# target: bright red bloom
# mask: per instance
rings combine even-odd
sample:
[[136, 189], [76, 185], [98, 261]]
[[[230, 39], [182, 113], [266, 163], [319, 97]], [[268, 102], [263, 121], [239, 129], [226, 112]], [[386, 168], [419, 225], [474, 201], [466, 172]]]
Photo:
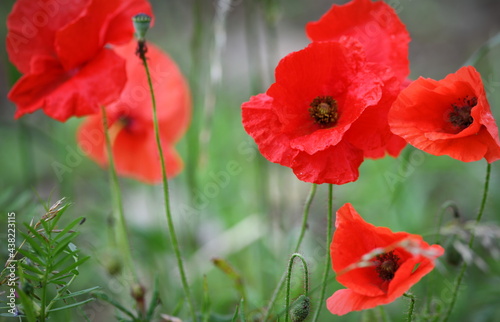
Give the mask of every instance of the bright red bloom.
[[384, 2], [380, 1], [373, 2], [370, 0], [354, 0], [344, 5], [333, 5], [329, 11], [323, 15], [319, 21], [311, 22], [306, 25], [306, 32], [309, 38], [313, 41], [323, 41], [338, 40], [342, 37], [346, 36], [354, 38], [362, 44], [366, 52], [367, 61], [380, 63], [391, 68], [396, 76], [402, 81], [409, 75], [408, 44], [410, 40], [409, 34], [405, 26], [400, 20], [393, 8]]
[[393, 132], [402, 137], [417, 148], [434, 155], [446, 155], [464, 162], [476, 161], [484, 158], [490, 163], [500, 159], [500, 143], [498, 135], [498, 129], [491, 111], [480, 75], [473, 66], [467, 66], [439, 81], [420, 77], [400, 93], [389, 114], [389, 123]]
[[80, 116], [97, 113], [100, 105], [106, 105], [117, 99], [126, 81], [125, 62], [109, 48], [109, 44], [116, 45], [125, 44], [133, 38], [132, 16], [140, 12], [151, 14], [151, 7], [146, 0], [78, 0], [66, 5], [55, 0], [17, 0], [8, 18], [7, 50], [11, 61], [24, 75], [14, 86], [9, 94], [9, 98], [17, 105], [16, 118], [42, 108], [46, 114], [60, 121], [64, 121], [73, 116]]
[[380, 126], [388, 127], [382, 113], [376, 114], [377, 109], [388, 109], [387, 102], [392, 102], [399, 91], [399, 84], [387, 69], [375, 64], [367, 63], [362, 48], [356, 40], [345, 39], [341, 42], [314, 42], [304, 49], [290, 54], [280, 61], [275, 71], [276, 81], [265, 94], [259, 94], [242, 104], [242, 115], [244, 128], [255, 140], [261, 153], [269, 160], [291, 168], [300, 180], [309, 182], [342, 184], [356, 180], [359, 174], [358, 169], [365, 155], [375, 152], [383, 146], [388, 138], [385, 133], [379, 136]]
[[337, 281], [348, 288], [336, 291], [327, 301], [327, 307], [332, 314], [342, 315], [350, 312], [372, 308], [376, 306], [392, 302], [403, 294], [434, 268], [434, 259], [444, 254], [444, 249], [438, 245], [430, 245], [423, 241], [421, 236], [402, 232], [395, 233], [385, 227], [376, 227], [364, 221], [351, 204], [347, 203], [337, 211], [336, 228], [330, 248], [333, 269], [337, 274]]
[[[127, 45], [116, 48], [116, 52], [126, 60], [128, 80], [119, 100], [106, 108], [110, 133], [112, 140], [112, 147], [117, 173], [124, 176], [129, 176], [147, 183], [156, 183], [162, 181], [161, 166], [155, 139], [152, 115], [151, 98], [145, 71], [141, 61], [135, 54], [137, 43], [133, 41]], [[173, 146], [186, 131], [191, 115], [191, 102], [187, 83], [176, 65], [169, 56], [153, 45], [148, 44], [147, 58], [152, 76], [156, 99], [161, 141], [166, 164], [167, 174], [171, 178], [182, 170], [182, 161]], [[102, 119], [99, 114], [88, 118], [81, 126], [77, 134], [80, 147], [93, 159], [102, 166], [107, 165]]]
[[[401, 21], [392, 7], [382, 1], [360, 0], [354, 0], [344, 5], [335, 5], [316, 22], [311, 22], [306, 25], [306, 32], [311, 41], [337, 41], [347, 36], [356, 39], [362, 44], [366, 54], [367, 61], [383, 65], [391, 69], [394, 76], [399, 80], [401, 88], [405, 88], [410, 82], [407, 78], [409, 74], [408, 45], [410, 38], [409, 34], [405, 26]], [[397, 157], [402, 149], [406, 146], [406, 142], [391, 132], [387, 120], [387, 114], [393, 101], [389, 101], [384, 105], [380, 106], [369, 113], [364, 114], [367, 123], [373, 124], [374, 120], [378, 121], [377, 131], [367, 138], [373, 138], [386, 142], [383, 146], [373, 151], [365, 152], [365, 157], [374, 158], [380, 158], [385, 156], [386, 152], [393, 156]]]

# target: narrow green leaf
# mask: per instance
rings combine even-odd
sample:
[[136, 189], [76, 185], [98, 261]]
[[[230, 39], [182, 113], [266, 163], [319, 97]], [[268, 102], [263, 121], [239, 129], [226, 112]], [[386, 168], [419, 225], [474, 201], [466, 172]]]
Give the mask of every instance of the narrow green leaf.
[[29, 235], [22, 232], [21, 231], [21, 235], [25, 238], [26, 241], [33, 249], [35, 251], [41, 256], [47, 256], [47, 254], [46, 250], [41, 247], [40, 244], [45, 244], [46, 246], [47, 242], [44, 237], [40, 235], [37, 231], [33, 229], [28, 225], [26, 226], [31, 228], [31, 229], [34, 233], [34, 235]]
[[155, 280], [152, 296], [148, 310], [146, 314], [146, 321], [152, 321], [155, 309], [160, 304], [159, 297], [159, 288], [158, 283], [159, 285], [158, 277], [156, 277]]
[[21, 249], [20, 248], [16, 251], [33, 262], [34, 262], [42, 266], [43, 268], [46, 265], [42, 258], [37, 256], [37, 255], [27, 250]]
[[85, 256], [87, 257], [82, 258], [58, 272], [58, 273], [51, 276], [50, 281], [53, 279], [55, 279], [69, 272], [79, 266], [90, 258], [90, 256]]
[[110, 297], [106, 294], [101, 292], [97, 292], [93, 294], [95, 295], [94, 296], [99, 299], [109, 303], [119, 310], [124, 313], [130, 317], [134, 320], [137, 318], [128, 310], [119, 303]]
[[[47, 221], [42, 219], [41, 221], [40, 219], [41, 226], [42, 226], [45, 233], [48, 236], [52, 235], [51, 234], [51, 227]], [[49, 241], [51, 238], [49, 237]]]
[[74, 303], [60, 307], [55, 308], [48, 311], [48, 312], [52, 312], [59, 311], [75, 307], [80, 306], [87, 303], [95, 300], [94, 298], [90, 298], [76, 303]]
[[43, 276], [44, 273], [41, 270], [34, 266], [29, 265], [21, 261], [17, 263], [19, 264], [18, 265], [22, 267], [26, 270], [30, 271], [38, 275]]
[[43, 277], [42, 277], [38, 275], [33, 275], [29, 273], [25, 272], [24, 274], [25, 276], [25, 280], [27, 280], [33, 282], [43, 282]]
[[16, 287], [16, 290], [19, 297], [19, 299], [22, 305], [23, 311], [25, 314], [29, 322], [33, 322], [37, 321], [35, 310], [33, 306], [33, 304], [32, 299], [27, 296], [22, 290], [22, 289]]
[[65, 262], [71, 259], [75, 256], [73, 253], [66, 253], [65, 255], [61, 256], [59, 260], [57, 262], [53, 264], [53, 270], [59, 270], [60, 266], [61, 268]]
[[56, 236], [52, 239], [55, 241], [56, 241], [61, 238], [65, 235], [74, 227], [79, 224], [84, 217], [80, 217], [76, 219], [67, 226], [60, 232], [58, 232]]
[[97, 286], [83, 290], [78, 291], [70, 293], [69, 293], [58, 298], [57, 300], [59, 300], [71, 298], [85, 294], [101, 288], [100, 286]]
[[237, 305], [232, 320], [232, 322], [236, 322], [239, 315], [239, 307], [241, 306]]
[[56, 256], [66, 248], [67, 248], [70, 243], [73, 239], [79, 235], [79, 234], [80, 233], [76, 232], [69, 235], [68, 235], [59, 242], [53, 251], [52, 254], [54, 257]]

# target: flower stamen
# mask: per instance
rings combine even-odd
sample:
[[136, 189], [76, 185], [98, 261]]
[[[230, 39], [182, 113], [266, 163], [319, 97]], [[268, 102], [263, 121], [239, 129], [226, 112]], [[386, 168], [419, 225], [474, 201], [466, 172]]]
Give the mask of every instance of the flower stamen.
[[393, 251], [382, 254], [376, 257], [377, 261], [377, 265], [376, 265], [375, 269], [381, 279], [385, 281], [391, 281], [394, 277], [395, 273], [399, 267], [399, 256], [395, 255]]
[[471, 111], [473, 107], [477, 105], [477, 97], [470, 97], [468, 96], [462, 99], [463, 102], [458, 104], [452, 104], [453, 110], [449, 114], [449, 121], [453, 126], [457, 128], [461, 131], [468, 127], [473, 123], [473, 119], [471, 115]]
[[322, 127], [331, 127], [335, 125], [339, 117], [338, 113], [337, 102], [330, 96], [318, 96], [310, 103], [309, 114], [314, 120], [314, 122], [318, 124]]

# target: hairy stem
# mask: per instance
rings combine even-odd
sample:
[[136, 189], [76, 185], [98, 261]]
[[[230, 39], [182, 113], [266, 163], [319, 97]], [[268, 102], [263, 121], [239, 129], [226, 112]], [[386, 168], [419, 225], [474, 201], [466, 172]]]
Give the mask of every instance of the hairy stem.
[[407, 321], [410, 322], [412, 321], [414, 309], [415, 303], [415, 297], [413, 294], [409, 293], [404, 293], [403, 295], [408, 298], [410, 299], [409, 309], [408, 310]]
[[299, 258], [302, 262], [304, 270], [304, 295], [307, 296], [309, 289], [309, 276], [307, 264], [304, 258], [301, 254], [293, 253], [289, 261], [287, 272], [286, 288], [285, 299], [285, 322], [289, 322], [290, 300], [291, 277], [293, 264], [295, 258]]
[[324, 301], [325, 293], [327, 282], [328, 277], [331, 265], [330, 264], [330, 258], [328, 252], [330, 245], [330, 240], [332, 235], [333, 225], [333, 185], [329, 184], [328, 202], [327, 225], [327, 231], [325, 251], [326, 251], [325, 262], [322, 282], [321, 287], [321, 291], [317, 309], [314, 316], [313, 321], [317, 321]]
[[124, 259], [125, 267], [135, 280], [137, 283], [137, 277], [130, 250], [130, 245], [128, 239], [128, 233], [125, 216], [124, 215], [123, 201], [113, 156], [110, 135], [109, 135], [107, 114], [105, 107], [101, 106], [102, 119], [105, 139], [106, 150], [108, 158], [109, 169], [111, 189], [112, 198], [115, 217], [115, 221], [119, 227], [115, 231], [115, 235], [116, 243]]
[[[484, 211], [485, 206], [489, 188], [489, 184], [491, 171], [491, 164], [488, 162], [487, 166], [485, 182], [484, 186], [483, 195], [480, 207], [478, 214], [476, 218], [475, 224], [471, 232], [471, 233], [468, 245], [471, 250], [472, 248], [475, 237], [475, 230], [481, 219]], [[468, 262], [464, 261], [461, 268], [460, 272], [454, 286], [452, 297], [451, 301], [445, 316], [443, 319], [444, 322], [448, 321], [453, 309], [457, 299], [459, 289], [467, 267], [467, 263]]]
[[153, 119], [155, 138], [160, 159], [162, 175], [164, 198], [167, 222], [172, 246], [174, 250], [181, 279], [182, 284], [189, 308], [193, 321], [197, 320], [194, 304], [192, 300], [190, 288], [188, 283], [180, 250], [176, 234], [171, 211], [170, 207], [169, 190], [165, 160], [159, 132], [159, 127], [156, 106], [156, 101], [151, 77], [147, 61], [145, 54], [141, 54], [140, 57], [143, 63], [147, 77], [151, 95]]

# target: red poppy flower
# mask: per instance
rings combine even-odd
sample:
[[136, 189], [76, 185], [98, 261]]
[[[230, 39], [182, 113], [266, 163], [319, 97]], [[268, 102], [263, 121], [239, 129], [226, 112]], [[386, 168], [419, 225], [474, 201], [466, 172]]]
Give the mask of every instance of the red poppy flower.
[[[311, 41], [337, 41], [346, 36], [354, 38], [362, 44], [366, 54], [367, 61], [376, 63], [390, 68], [400, 83], [400, 88], [405, 88], [410, 82], [407, 78], [409, 74], [408, 45], [410, 38], [409, 34], [405, 26], [401, 21], [392, 7], [382, 1], [360, 0], [354, 0], [344, 5], [335, 5], [316, 22], [311, 22], [306, 25], [306, 32]], [[386, 152], [392, 156], [397, 157], [406, 144], [404, 140], [391, 132], [387, 122], [387, 114], [392, 101], [388, 101], [385, 105], [380, 106], [370, 112], [364, 114], [365, 123], [373, 125], [374, 119], [378, 121], [377, 131], [367, 138], [373, 139], [385, 142], [383, 146], [371, 151], [365, 151], [365, 157], [374, 158], [380, 158], [385, 156]], [[360, 126], [364, 122], [360, 119]]]
[[488, 103], [481, 77], [474, 67], [467, 66], [439, 81], [420, 77], [400, 93], [389, 114], [389, 123], [393, 132], [402, 137], [417, 148], [434, 155], [446, 155], [464, 162], [476, 161], [484, 158], [490, 163], [500, 159], [500, 143], [498, 135], [498, 129]]
[[23, 75], [9, 93], [9, 98], [17, 104], [16, 118], [42, 108], [46, 114], [62, 122], [73, 116], [79, 116], [97, 113], [100, 105], [106, 105], [117, 99], [126, 81], [125, 62], [109, 48], [109, 44], [117, 45], [126, 43], [133, 38], [133, 27], [130, 21], [131, 17], [140, 12], [151, 14], [151, 8], [147, 0], [80, 0], [64, 5], [56, 1], [46, 0], [42, 1], [18, 0], [8, 18], [7, 50], [11, 61]]
[[327, 301], [327, 307], [332, 314], [343, 315], [350, 312], [372, 308], [376, 306], [389, 303], [401, 296], [411, 287], [434, 268], [434, 259], [444, 254], [444, 249], [438, 245], [430, 245], [423, 241], [421, 236], [402, 232], [395, 233], [385, 227], [376, 227], [364, 221], [351, 204], [347, 203], [337, 211], [336, 228], [330, 248], [333, 269], [337, 274], [337, 281], [348, 288], [336, 291]]
[[275, 71], [276, 81], [265, 94], [259, 94], [242, 104], [242, 116], [244, 129], [254, 138], [261, 152], [268, 160], [291, 168], [300, 180], [309, 182], [342, 184], [356, 180], [359, 174], [358, 167], [362, 163], [365, 152], [374, 151], [385, 144], [384, 139], [374, 135], [379, 131], [380, 123], [389, 126], [377, 117], [372, 121], [363, 116], [365, 112], [371, 114], [370, 109], [386, 109], [380, 105], [393, 100], [399, 91], [399, 84], [387, 69], [374, 64], [367, 63], [361, 46], [357, 41], [345, 38], [342, 42], [314, 42], [304, 49], [290, 54], [280, 61]]
[[311, 22], [306, 25], [306, 32], [309, 38], [313, 41], [321, 41], [338, 40], [342, 37], [347, 36], [354, 38], [361, 42], [366, 52], [367, 61], [379, 63], [390, 67], [401, 82], [409, 75], [408, 44], [410, 40], [409, 34], [405, 26], [400, 20], [393, 8], [384, 2], [380, 1], [373, 2], [370, 0], [354, 0], [344, 5], [333, 5], [329, 11], [321, 17], [321, 19], [315, 22]]
[[[119, 100], [106, 108], [110, 135], [112, 139], [112, 147], [117, 173], [124, 176], [132, 177], [147, 183], [156, 183], [162, 181], [161, 167], [155, 139], [152, 114], [151, 98], [145, 71], [140, 59], [135, 54], [136, 42], [132, 42], [127, 45], [116, 48], [116, 52], [126, 60], [126, 65], [128, 80]], [[182, 161], [173, 146], [186, 131], [190, 118], [190, 98], [187, 83], [176, 65], [169, 56], [153, 45], [148, 44], [148, 63], [152, 76], [156, 100], [161, 142], [165, 156], [167, 175], [172, 178], [182, 170]], [[107, 165], [102, 119], [99, 114], [86, 119], [79, 129], [77, 135], [78, 143], [84, 152], [102, 166]]]

